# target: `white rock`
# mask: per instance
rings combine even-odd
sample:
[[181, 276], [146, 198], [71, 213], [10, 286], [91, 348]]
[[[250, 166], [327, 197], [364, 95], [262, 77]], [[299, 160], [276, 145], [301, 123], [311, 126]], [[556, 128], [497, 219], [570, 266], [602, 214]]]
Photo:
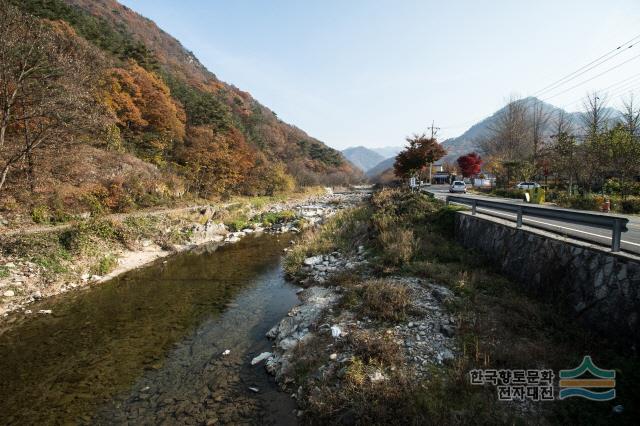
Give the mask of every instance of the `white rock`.
[[251, 365], [254, 365], [259, 363], [272, 356], [272, 353], [270, 352], [264, 352], [259, 355], [253, 358], [251, 362]]
[[52, 310], [39, 310], [38, 313], [43, 314], [51, 314], [52, 312]]
[[25, 310], [25, 314], [32, 314], [32, 310], [28, 309], [29, 310]]
[[342, 335], [342, 331], [340, 327], [336, 325], [332, 325], [331, 328], [332, 337], [334, 338], [338, 338]]
[[249, 387], [249, 390], [254, 391], [252, 392], [258, 393], [259, 391], [259, 389], [255, 387]]
[[307, 266], [313, 266], [322, 262], [323, 260], [322, 256], [320, 255], [316, 256], [314, 256], [307, 258], [304, 260], [304, 264]]
[[337, 355], [336, 353], [332, 353], [329, 357], [331, 360], [335, 360], [337, 359]]
[[13, 290], [8, 290], [3, 293], [4, 298], [5, 297], [12, 297], [16, 294], [15, 293]]
[[221, 354], [224, 356], [226, 356], [230, 354], [230, 350], [228, 349], [227, 349]]
[[371, 382], [377, 382], [383, 380], [387, 379], [386, 378], [381, 372], [376, 370], [373, 374], [369, 375]]
[[82, 275], [81, 278], [84, 281], [88, 281], [91, 276], [90, 274], [86, 273]]

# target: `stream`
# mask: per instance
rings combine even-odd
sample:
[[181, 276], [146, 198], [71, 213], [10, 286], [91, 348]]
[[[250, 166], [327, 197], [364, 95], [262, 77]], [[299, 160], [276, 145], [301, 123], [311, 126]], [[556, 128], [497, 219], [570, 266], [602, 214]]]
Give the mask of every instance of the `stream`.
[[[218, 423], [269, 424], [296, 424], [295, 403], [287, 394], [279, 391], [262, 363], [252, 366], [251, 359], [272, 347], [264, 334], [297, 303], [296, 288], [285, 281], [281, 265], [283, 247], [288, 246], [291, 235], [251, 235], [232, 245], [208, 245], [169, 257], [89, 289], [51, 298], [30, 306], [34, 314], [13, 313], [13, 321], [0, 330], [0, 424], [214, 424]], [[52, 314], [38, 314], [38, 310], [51, 310]]]

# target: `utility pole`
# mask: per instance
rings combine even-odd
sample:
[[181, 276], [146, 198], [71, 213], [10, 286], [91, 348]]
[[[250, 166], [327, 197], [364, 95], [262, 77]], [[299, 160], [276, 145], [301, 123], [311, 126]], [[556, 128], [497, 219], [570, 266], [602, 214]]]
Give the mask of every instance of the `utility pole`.
[[[431, 129], [431, 139], [434, 139], [437, 134], [437, 131], [441, 129], [439, 127], [435, 127], [434, 120], [432, 120], [432, 122], [431, 126], [426, 128]], [[432, 172], [433, 164], [434, 163], [430, 162], [429, 167], [429, 185], [433, 184], [432, 183]]]

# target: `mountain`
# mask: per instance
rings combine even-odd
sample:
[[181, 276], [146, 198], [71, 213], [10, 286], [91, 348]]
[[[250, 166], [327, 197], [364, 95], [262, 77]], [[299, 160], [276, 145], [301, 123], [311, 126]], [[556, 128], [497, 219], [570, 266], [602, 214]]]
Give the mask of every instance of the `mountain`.
[[366, 176], [370, 178], [374, 178], [389, 169], [392, 168], [395, 161], [395, 157], [391, 157], [381, 162], [367, 171]]
[[[490, 128], [498, 122], [499, 118], [506, 110], [506, 106], [488, 117], [470, 127], [467, 131], [460, 136], [453, 138], [449, 138], [442, 142], [442, 146], [449, 152], [443, 159], [443, 161], [453, 162], [460, 156], [473, 151], [479, 151], [478, 141], [482, 138], [490, 133]], [[550, 118], [542, 133], [544, 137], [549, 136], [555, 132], [555, 118], [559, 113], [563, 112], [567, 120], [576, 130], [581, 127], [581, 112], [567, 112], [553, 105], [544, 102], [534, 97], [529, 97], [520, 100], [530, 111], [535, 104], [540, 105], [544, 114], [548, 114]], [[619, 118], [620, 112], [612, 108], [607, 108], [606, 111], [609, 115], [611, 123]]]
[[379, 154], [386, 159], [386, 158], [395, 157], [398, 153], [404, 149], [404, 146], [386, 146], [388, 147], [376, 148], [372, 148], [372, 150]]
[[342, 153], [351, 163], [360, 169], [365, 172], [375, 166], [386, 158], [371, 149], [361, 146], [344, 149]]
[[[91, 71], [96, 112], [101, 114], [101, 127], [74, 138], [75, 148], [69, 143], [60, 143], [49, 152], [34, 157], [35, 168], [43, 173], [29, 194], [22, 183], [31, 172], [23, 165], [14, 166], [7, 180], [7, 186], [15, 200], [29, 204], [36, 194], [37, 202], [49, 203], [51, 199], [61, 200], [62, 209], [89, 208], [85, 200], [97, 199], [109, 210], [119, 209], [119, 201], [105, 201], [117, 196], [125, 205], [142, 205], [141, 197], [152, 203], [170, 193], [172, 197], [187, 194], [204, 197], [233, 194], [261, 195], [290, 189], [293, 185], [344, 184], [361, 179], [362, 173], [346, 160], [343, 155], [296, 127], [280, 120], [274, 112], [237, 87], [220, 80], [177, 40], [158, 27], [155, 23], [113, 0], [3, 0], [2, 5], [10, 4], [21, 11], [26, 22], [33, 15], [51, 32], [57, 33], [72, 45], [72, 50], [94, 58], [81, 67]], [[93, 161], [84, 161], [79, 152], [92, 156]], [[72, 206], [73, 200], [85, 206]]]

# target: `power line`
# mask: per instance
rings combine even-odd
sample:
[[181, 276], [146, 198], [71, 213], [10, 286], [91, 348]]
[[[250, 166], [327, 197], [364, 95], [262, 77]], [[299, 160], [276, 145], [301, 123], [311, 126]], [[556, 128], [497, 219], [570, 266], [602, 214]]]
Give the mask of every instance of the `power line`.
[[640, 38], [640, 34], [639, 34], [610, 51], [567, 75], [531, 95], [537, 97], [544, 93], [546, 93], [561, 86], [610, 60], [622, 53], [633, 47], [635, 43], [627, 47], [627, 49], [623, 49], [623, 47], [635, 41]]
[[620, 67], [626, 64], [631, 61], [636, 59], [640, 57], [640, 54], [639, 54], [615, 66], [610, 68], [605, 71], [594, 76], [575, 85], [569, 88], [544, 99], [542, 100], [545, 101], [554, 98], [558, 96], [576, 88], [603, 75]]
[[[634, 85], [640, 81], [640, 74], [636, 74], [619, 81], [608, 86], [602, 89], [599, 89], [598, 92], [606, 92], [615, 87], [614, 92], [624, 87], [625, 89], [629, 84]], [[585, 96], [581, 96], [581, 97], [574, 100], [568, 103], [564, 104], [563, 109], [574, 105], [583, 100]]]

